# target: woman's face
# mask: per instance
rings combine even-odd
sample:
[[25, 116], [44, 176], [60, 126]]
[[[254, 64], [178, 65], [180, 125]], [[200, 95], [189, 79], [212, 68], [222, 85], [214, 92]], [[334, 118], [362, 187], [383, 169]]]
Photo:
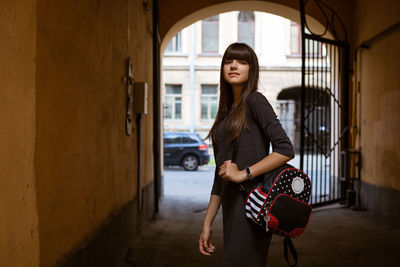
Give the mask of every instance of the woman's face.
[[226, 59], [224, 63], [224, 69], [223, 67], [224, 74], [224, 78], [227, 82], [233, 86], [242, 85], [246, 82], [247, 82], [249, 75], [249, 65], [247, 61], [243, 60], [236, 60]]

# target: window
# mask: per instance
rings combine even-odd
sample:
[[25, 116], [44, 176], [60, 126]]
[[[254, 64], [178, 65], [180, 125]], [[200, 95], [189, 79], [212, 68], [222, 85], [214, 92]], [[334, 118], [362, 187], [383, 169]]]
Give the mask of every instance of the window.
[[219, 17], [218, 15], [216, 16], [210, 17], [202, 21], [202, 52], [205, 53], [218, 53], [219, 43]]
[[246, 43], [247, 44], [253, 48], [254, 48], [254, 41], [255, 23], [255, 19], [254, 12], [250, 11], [243, 12], [241, 11], [238, 16], [238, 42]]
[[166, 49], [166, 52], [169, 53], [180, 53], [181, 51], [181, 42], [182, 44], [181, 36], [181, 32], [179, 32], [176, 36], [172, 38], [172, 39], [168, 45]]
[[201, 85], [201, 119], [203, 119], [210, 120], [215, 119], [217, 111], [218, 102], [217, 89], [217, 85]]
[[[301, 56], [302, 52], [301, 47], [301, 25], [298, 24], [292, 21], [291, 23], [290, 30], [290, 47], [291, 55], [296, 56]], [[309, 51], [308, 55], [321, 56], [322, 56], [322, 46], [317, 42], [310, 40], [311, 41], [306, 40], [306, 51]], [[305, 33], [310, 34], [310, 33], [306, 27], [305, 32]]]
[[167, 136], [169, 137], [164, 137], [164, 144], [177, 144], [181, 143], [181, 137], [179, 136]]
[[192, 138], [193, 137], [188, 137], [184, 136], [183, 138], [182, 136], [182, 143], [187, 144], [195, 144], [199, 142], [197, 140]]
[[164, 119], [181, 119], [182, 117], [182, 85], [175, 85], [167, 84], [166, 87], [165, 111]]
[[290, 31], [290, 46], [291, 54], [294, 55], [301, 55], [301, 29], [300, 25], [294, 22], [291, 22]]
[[290, 137], [291, 133], [291, 127], [294, 123], [293, 118], [294, 111], [293, 113], [294, 106], [295, 104], [293, 100], [279, 100], [278, 102], [279, 106], [278, 107], [279, 115], [279, 119], [283, 128], [289, 137]]

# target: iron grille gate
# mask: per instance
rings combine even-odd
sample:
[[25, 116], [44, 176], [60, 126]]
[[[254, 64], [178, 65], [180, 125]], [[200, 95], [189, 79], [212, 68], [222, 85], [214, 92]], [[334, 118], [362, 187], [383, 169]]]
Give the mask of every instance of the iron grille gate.
[[343, 42], [330, 40], [320, 36], [306, 33], [306, 25], [303, 5], [302, 12], [302, 75], [301, 102], [301, 123], [300, 166], [310, 177], [312, 184], [312, 194], [310, 202], [313, 206], [325, 204], [344, 199], [346, 187], [345, 176], [346, 170], [342, 168], [345, 159], [343, 152], [348, 146], [347, 142], [348, 126], [348, 101], [347, 97], [348, 87], [348, 45]]

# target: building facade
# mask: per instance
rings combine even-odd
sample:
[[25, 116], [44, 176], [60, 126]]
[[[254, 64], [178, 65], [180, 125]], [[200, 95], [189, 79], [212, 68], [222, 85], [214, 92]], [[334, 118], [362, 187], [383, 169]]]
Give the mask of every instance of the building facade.
[[197, 22], [179, 32], [171, 41], [165, 51], [163, 59], [162, 90], [164, 125], [164, 131], [186, 131], [197, 132], [204, 138], [210, 129], [215, 118], [218, 105], [220, 70], [222, 56], [227, 46], [234, 42], [245, 42], [254, 49], [259, 59], [260, 73], [259, 91], [265, 95], [275, 110], [291, 140], [295, 141], [295, 124], [294, 120], [295, 104], [294, 100], [277, 100], [279, 93], [284, 89], [301, 85], [301, 66], [300, 29], [299, 25], [285, 18], [264, 12], [242, 11], [234, 11], [217, 15]]

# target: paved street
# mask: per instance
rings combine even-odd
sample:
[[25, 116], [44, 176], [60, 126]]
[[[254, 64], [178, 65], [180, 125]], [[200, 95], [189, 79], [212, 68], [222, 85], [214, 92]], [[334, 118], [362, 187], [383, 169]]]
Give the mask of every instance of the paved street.
[[[197, 171], [185, 171], [182, 167], [176, 166], [166, 167], [164, 170], [164, 194], [165, 198], [174, 197], [182, 197], [186, 199], [190, 199], [194, 201], [208, 202], [213, 182], [215, 167], [215, 165], [206, 165], [204, 166], [200, 166]], [[299, 167], [299, 156], [289, 162], [292, 166]]]
[[205, 166], [200, 166], [197, 171], [186, 171], [180, 167], [169, 167], [164, 169], [164, 198], [174, 197], [178, 197], [194, 201], [203, 202], [208, 202], [209, 199], [214, 177], [215, 165], [207, 165]]
[[[215, 165], [208, 165], [204, 166], [200, 166], [198, 170], [193, 172], [187, 171], [180, 167], [169, 167], [164, 169], [164, 182], [165, 188], [164, 193], [166, 197], [172, 196], [179, 197], [186, 197], [193, 200], [204, 201], [208, 201], [213, 181]], [[339, 191], [337, 187], [340, 185], [337, 177], [330, 177], [329, 173], [330, 169], [326, 165], [321, 163], [321, 156], [319, 155], [306, 157], [305, 164], [309, 164], [307, 168], [310, 169], [314, 168], [318, 170], [307, 171], [313, 186], [311, 202], [313, 204], [338, 197]], [[296, 155], [294, 159], [288, 162], [290, 164], [297, 168], [300, 168], [300, 156]]]

